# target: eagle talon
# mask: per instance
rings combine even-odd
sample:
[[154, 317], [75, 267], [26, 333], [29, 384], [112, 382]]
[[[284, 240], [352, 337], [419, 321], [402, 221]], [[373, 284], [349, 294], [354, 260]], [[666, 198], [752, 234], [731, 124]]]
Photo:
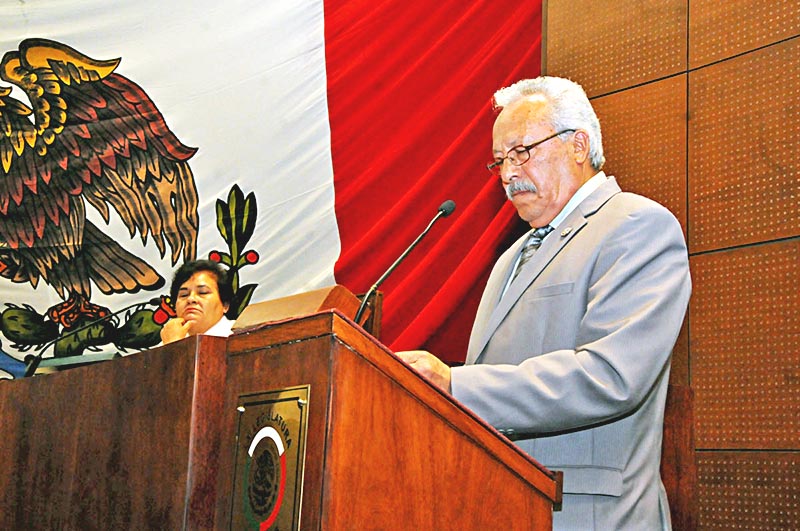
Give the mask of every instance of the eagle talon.
[[63, 329], [68, 330], [75, 327], [77, 323], [84, 322], [90, 322], [110, 315], [110, 310], [102, 306], [93, 303], [81, 296], [72, 293], [69, 299], [48, 309], [47, 314], [51, 321], [61, 325]]

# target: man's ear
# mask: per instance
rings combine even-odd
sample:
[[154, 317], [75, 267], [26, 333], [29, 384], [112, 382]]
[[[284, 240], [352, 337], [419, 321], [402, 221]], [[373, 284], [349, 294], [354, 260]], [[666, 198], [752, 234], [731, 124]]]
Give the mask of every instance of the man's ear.
[[586, 162], [589, 158], [590, 140], [588, 134], [582, 130], [577, 130], [573, 136], [573, 150], [576, 162], [580, 164]]

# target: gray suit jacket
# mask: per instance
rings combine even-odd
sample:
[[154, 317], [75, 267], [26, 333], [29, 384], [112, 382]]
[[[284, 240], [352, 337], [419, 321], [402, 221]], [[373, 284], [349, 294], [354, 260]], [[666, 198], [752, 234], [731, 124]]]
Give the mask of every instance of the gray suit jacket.
[[582, 202], [543, 243], [501, 299], [501, 293], [525, 236], [501, 256], [491, 273], [476, 316], [465, 366], [452, 369], [452, 392], [455, 397], [495, 427], [525, 435], [517, 444], [545, 466], [565, 473], [563, 510], [554, 514], [555, 529], [669, 529], [669, 511], [659, 473], [663, 417], [671, 352], [682, 324], [691, 291], [687, 251], [681, 227], [669, 210], [646, 198], [621, 191], [612, 177]]

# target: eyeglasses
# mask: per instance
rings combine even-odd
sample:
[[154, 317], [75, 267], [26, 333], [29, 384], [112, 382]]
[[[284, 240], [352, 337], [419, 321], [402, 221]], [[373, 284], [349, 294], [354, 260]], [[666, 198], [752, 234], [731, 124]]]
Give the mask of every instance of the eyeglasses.
[[503, 158], [496, 159], [492, 162], [486, 165], [487, 168], [493, 175], [500, 176], [503, 164], [507, 159], [513, 166], [520, 166], [526, 163], [530, 158], [530, 151], [534, 148], [547, 141], [565, 133], [577, 132], [575, 129], [565, 129], [529, 145], [521, 145], [511, 148]]

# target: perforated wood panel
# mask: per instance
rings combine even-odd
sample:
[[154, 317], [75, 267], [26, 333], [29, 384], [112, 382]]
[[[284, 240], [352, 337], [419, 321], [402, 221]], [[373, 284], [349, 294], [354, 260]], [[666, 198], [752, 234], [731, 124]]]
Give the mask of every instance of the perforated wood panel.
[[[583, 84], [599, 113], [604, 132], [608, 172], [616, 175], [623, 187], [655, 198], [676, 213], [688, 231], [694, 292], [690, 303], [689, 328], [684, 328], [674, 354], [672, 378], [688, 379], [695, 392], [695, 434], [700, 468], [698, 508], [702, 513], [697, 529], [800, 529], [800, 469], [800, 200], [800, 2], [796, 0], [618, 0], [544, 0], [544, 73], [569, 77]], [[679, 113], [686, 113], [684, 129], [689, 150], [679, 140]], [[688, 84], [687, 101], [678, 97], [680, 80]], [[672, 173], [685, 175], [684, 198]]]
[[800, 530], [800, 457], [799, 453], [758, 452], [744, 453], [703, 453], [698, 454], [699, 504], [699, 530]]
[[796, 39], [689, 73], [689, 213], [691, 221], [689, 235], [690, 251], [696, 252], [800, 235], [800, 159], [797, 154], [800, 128], [800, 39]]
[[690, 317], [688, 310], [674, 347], [671, 361], [670, 384], [690, 386], [689, 369], [690, 365], [689, 354], [689, 337], [688, 324]]
[[591, 97], [677, 73], [686, 70], [687, 51], [687, 9], [685, 0], [665, 0], [646, 2], [639, 0], [616, 0], [612, 2], [598, 2], [594, 0], [547, 0], [543, 70], [546, 74], [570, 78], [582, 84]]
[[696, 445], [698, 449], [784, 449], [800, 447], [800, 319], [797, 312], [800, 306], [800, 242], [795, 240], [691, 257], [694, 292], [690, 302], [691, 322], [692, 383], [696, 400]]
[[764, 46], [800, 34], [800, 9], [797, 0], [692, 0], [689, 4], [689, 36], [691, 44], [689, 48], [689, 67], [693, 68]]
[[601, 123], [604, 149], [607, 161], [605, 168], [607, 173], [616, 177], [623, 190], [639, 193], [664, 205], [675, 215], [686, 229], [686, 76], [679, 76], [598, 98], [592, 101]]

